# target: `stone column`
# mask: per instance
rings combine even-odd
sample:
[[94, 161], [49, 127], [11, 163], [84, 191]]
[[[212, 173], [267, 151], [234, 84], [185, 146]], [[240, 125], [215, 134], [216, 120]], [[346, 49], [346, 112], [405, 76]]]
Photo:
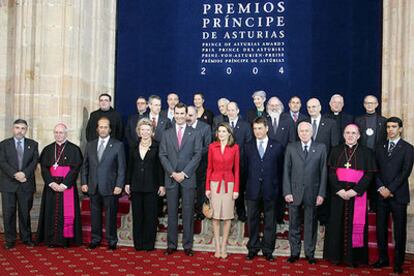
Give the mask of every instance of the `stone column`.
[[[382, 78], [382, 109], [385, 117], [397, 116], [403, 119], [404, 127], [403, 138], [414, 145], [414, 44], [414, 5], [414, 1], [410, 0], [384, 0], [383, 5], [383, 37]], [[414, 252], [414, 205], [410, 204], [408, 211], [408, 227], [407, 252]], [[414, 201], [414, 178], [412, 173], [410, 178], [411, 188], [410, 187], [411, 200]]]

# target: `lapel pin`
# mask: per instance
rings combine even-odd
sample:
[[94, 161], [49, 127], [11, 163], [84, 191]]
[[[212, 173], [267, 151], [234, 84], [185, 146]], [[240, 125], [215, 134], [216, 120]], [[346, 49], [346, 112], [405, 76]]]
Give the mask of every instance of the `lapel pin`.
[[272, 148], [272, 145], [270, 145], [270, 148]]
[[67, 157], [65, 155], [64, 160], [67, 160]]
[[312, 150], [312, 152], [317, 152], [314, 150]]
[[26, 148], [30, 149], [32, 147], [29, 146]]
[[324, 126], [324, 123], [321, 123], [322, 126]]

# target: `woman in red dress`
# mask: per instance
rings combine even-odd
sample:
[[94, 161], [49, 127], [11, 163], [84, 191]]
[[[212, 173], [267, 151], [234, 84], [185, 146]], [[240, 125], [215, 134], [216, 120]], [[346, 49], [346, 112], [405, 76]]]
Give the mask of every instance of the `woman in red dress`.
[[[235, 143], [232, 131], [228, 123], [220, 123], [216, 133], [216, 141], [209, 145], [208, 158], [208, 165], [206, 179], [206, 197], [209, 198], [213, 211], [213, 215], [212, 219], [215, 245], [215, 252], [214, 256], [217, 258], [227, 258], [227, 242], [230, 231], [231, 221], [234, 217], [234, 209], [235, 201], [239, 195], [239, 165], [240, 159], [239, 146]], [[220, 243], [220, 221], [223, 220], [223, 236], [221, 246]]]

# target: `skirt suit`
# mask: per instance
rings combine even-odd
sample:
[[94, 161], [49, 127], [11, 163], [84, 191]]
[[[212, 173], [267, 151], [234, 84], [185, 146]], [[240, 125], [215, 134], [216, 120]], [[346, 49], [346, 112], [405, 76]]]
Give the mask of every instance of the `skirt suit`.
[[232, 146], [226, 146], [223, 153], [221, 151], [221, 147], [220, 142], [215, 142], [209, 145], [208, 156], [208, 165], [206, 179], [206, 191], [211, 191], [211, 197], [210, 201], [213, 211], [213, 219], [225, 220], [234, 218], [234, 211], [235, 201], [233, 198], [233, 192], [239, 192], [239, 170], [240, 156], [239, 147], [236, 143]]

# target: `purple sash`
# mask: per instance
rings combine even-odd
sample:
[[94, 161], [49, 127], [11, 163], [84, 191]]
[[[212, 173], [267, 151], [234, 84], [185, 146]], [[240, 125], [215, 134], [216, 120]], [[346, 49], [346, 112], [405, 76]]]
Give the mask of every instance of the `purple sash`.
[[[63, 215], [64, 219], [63, 226], [63, 237], [68, 238], [74, 238], [74, 225], [75, 211], [74, 194], [74, 190], [73, 186], [67, 189], [63, 193]], [[52, 177], [61, 177], [65, 178], [67, 174], [71, 171], [69, 166], [59, 166], [55, 169], [52, 165], [50, 168], [50, 173]]]
[[[363, 247], [364, 241], [364, 229], [366, 222], [367, 197], [366, 192], [365, 191], [362, 196], [355, 196], [354, 207], [353, 220], [352, 243], [353, 248]], [[364, 171], [360, 170], [349, 169], [343, 168], [337, 168], [336, 173], [337, 177], [339, 181], [347, 182], [351, 182], [357, 184], [364, 175]]]

